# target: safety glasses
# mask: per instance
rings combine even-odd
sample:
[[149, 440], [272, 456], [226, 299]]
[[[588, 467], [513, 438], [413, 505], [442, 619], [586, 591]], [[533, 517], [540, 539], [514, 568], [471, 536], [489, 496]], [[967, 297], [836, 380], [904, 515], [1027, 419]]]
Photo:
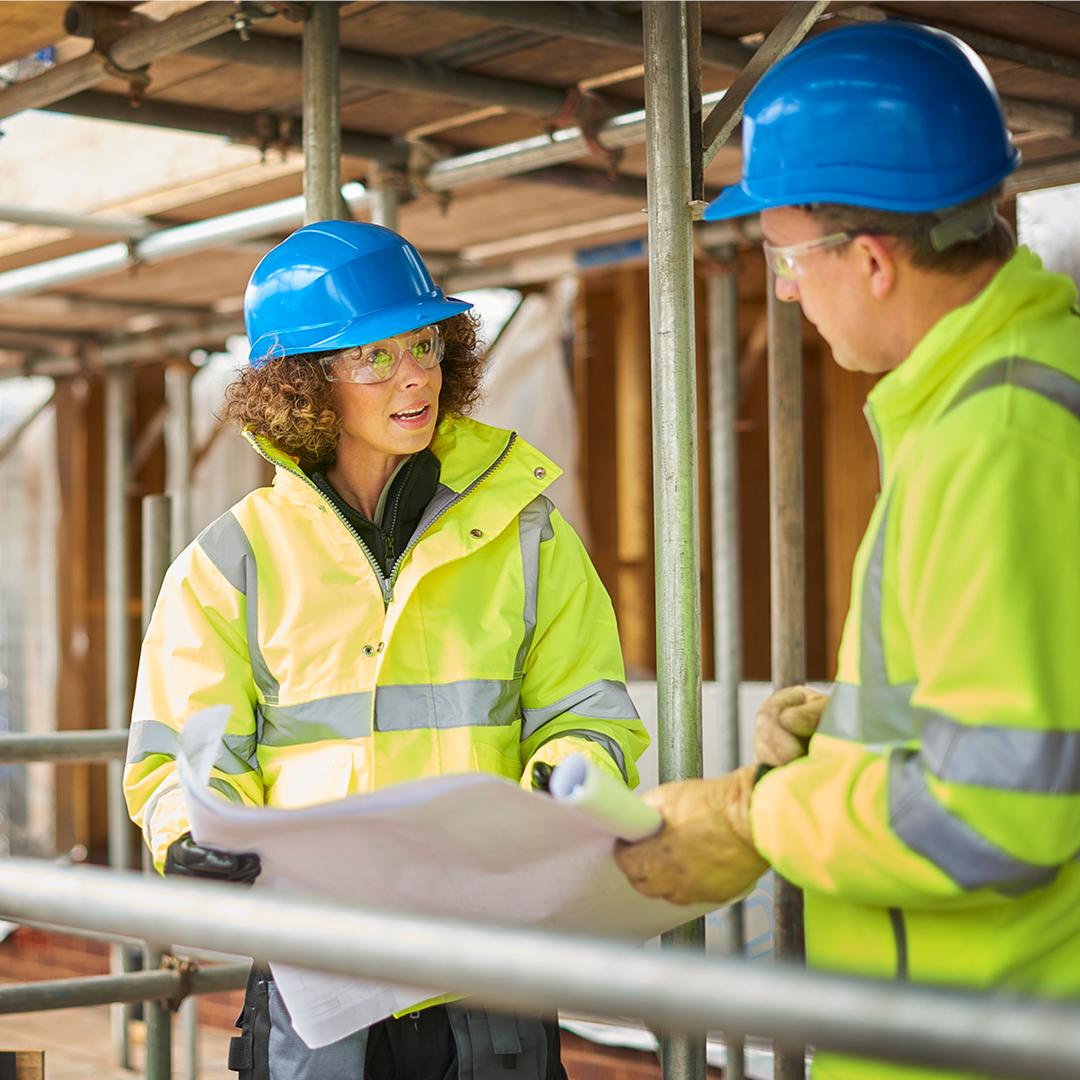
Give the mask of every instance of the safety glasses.
[[777, 278], [788, 281], [796, 280], [801, 274], [798, 260], [807, 255], [848, 243], [858, 234], [846, 231], [826, 235], [822, 237], [796, 244], [780, 247], [773, 246], [763, 241], [763, 249], [768, 266]]
[[348, 349], [319, 360], [327, 381], [365, 384], [380, 383], [392, 378], [396, 373], [404, 356], [408, 353], [422, 369], [429, 370], [439, 365], [444, 355], [445, 341], [440, 327], [436, 324], [380, 341]]

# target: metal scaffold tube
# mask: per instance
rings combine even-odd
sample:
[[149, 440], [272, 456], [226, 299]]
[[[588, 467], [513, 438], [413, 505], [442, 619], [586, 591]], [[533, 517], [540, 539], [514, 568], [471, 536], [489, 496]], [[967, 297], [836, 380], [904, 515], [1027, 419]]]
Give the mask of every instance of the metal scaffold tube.
[[400, 205], [408, 183], [406, 174], [400, 170], [374, 166], [369, 181], [368, 194], [370, 205], [370, 219], [372, 223], [397, 231]]
[[7, 764], [18, 762], [54, 762], [93, 761], [123, 758], [126, 752], [128, 734], [126, 729], [114, 731], [72, 731], [50, 734], [18, 733], [3, 733], [0, 737], [0, 762]]
[[303, 129], [305, 224], [340, 217], [339, 199], [341, 146], [339, 44], [339, 5], [335, 2], [311, 4], [304, 27], [302, 53], [303, 103]]
[[[799, 305], [778, 300], [773, 276], [770, 271], [767, 279], [770, 516], [771, 623], [771, 664], [773, 689], [800, 684], [805, 681], [805, 534], [803, 492], [803, 425], [801, 315]], [[803, 963], [804, 950], [802, 893], [798, 888], [778, 876], [774, 910], [774, 935], [776, 958], [791, 963]], [[802, 1080], [806, 1073], [803, 1048], [776, 1047], [775, 1080]]]
[[[141, 575], [141, 631], [145, 635], [157, 596], [171, 560], [170, 524], [171, 514], [169, 495], [151, 495], [143, 498], [141, 508], [142, 550]], [[145, 1072], [146, 1080], [168, 1080], [171, 1076], [172, 1052], [172, 1026], [171, 1011], [161, 998], [146, 1002], [146, 1051]], [[148, 945], [144, 954], [144, 966], [147, 971], [159, 969], [163, 953], [157, 947]], [[142, 844], [142, 862], [144, 873], [154, 875], [148, 848]]]
[[174, 559], [191, 541], [192, 397], [193, 368], [186, 363], [168, 365], [164, 371], [165, 399], [167, 415], [164, 431], [166, 462], [166, 488], [171, 504], [171, 554]]
[[[653, 401], [653, 436], [659, 770], [661, 782], [702, 776], [700, 615], [693, 258], [690, 176], [689, 86], [686, 3], [680, 1], [644, 6], [644, 30], [651, 357]], [[704, 1037], [664, 1036], [661, 1053], [665, 1077], [692, 1080], [705, 1075]], [[704, 922], [699, 919], [663, 936], [667, 945], [701, 949], [704, 945]]]
[[[108, 371], [105, 380], [105, 573], [106, 671], [106, 727], [115, 732], [127, 731], [130, 715], [130, 631], [128, 611], [128, 556], [129, 526], [127, 480], [131, 448], [132, 394], [130, 369], [118, 368]], [[125, 869], [132, 865], [129, 822], [122, 790], [123, 762], [111, 759], [107, 766], [107, 812], [109, 865], [115, 869]], [[118, 1065], [130, 1067], [128, 1028], [129, 1008], [116, 1004], [111, 1011], [113, 1049]], [[128, 971], [134, 966], [130, 951], [119, 945], [110, 947], [110, 969], [115, 974]]]
[[[713, 627], [715, 679], [720, 689], [717, 720], [721, 733], [721, 771], [730, 771], [740, 765], [739, 692], [742, 665], [738, 453], [735, 427], [739, 400], [737, 309], [737, 271], [734, 248], [728, 247], [714, 254], [719, 264], [707, 278], [711, 493], [711, 531], [713, 550]], [[721, 925], [723, 952], [738, 957], [745, 951], [742, 903], [728, 906]], [[744, 1080], [743, 1047], [740, 1039], [728, 1038], [726, 1080]]]
[[165, 881], [96, 867], [59, 867], [38, 859], [0, 859], [0, 914], [9, 917], [33, 917], [73, 929], [131, 933], [158, 941], [181, 942], [319, 970], [419, 986], [449, 987], [502, 1010], [543, 1011], [558, 1007], [634, 1017], [669, 1028], [713, 1028], [773, 1037], [789, 1045], [807, 1042], [838, 1052], [971, 1071], [1018, 1080], [1074, 1080], [1080, 1073], [1080, 1030], [1075, 1003], [913, 986], [670, 951], [660, 953], [631, 945], [571, 935], [360, 907], [355, 902], [241, 889], [229, 884], [176, 880]]

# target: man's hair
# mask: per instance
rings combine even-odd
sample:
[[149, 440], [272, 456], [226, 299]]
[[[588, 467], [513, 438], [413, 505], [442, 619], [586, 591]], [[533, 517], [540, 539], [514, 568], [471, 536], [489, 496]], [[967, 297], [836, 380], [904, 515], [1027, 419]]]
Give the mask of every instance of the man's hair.
[[[335, 461], [341, 422], [333, 401], [332, 384], [326, 379], [320, 361], [341, 350], [334, 350], [273, 359], [260, 368], [244, 368], [226, 391], [226, 401], [218, 417], [265, 437], [277, 448], [296, 459], [305, 471], [328, 468]], [[439, 416], [467, 414], [479, 397], [484, 360], [478, 339], [480, 317], [466, 311], [440, 323], [446, 343], [441, 367], [443, 380], [439, 398]]]
[[1003, 193], [1000, 186], [993, 191], [945, 211], [917, 213], [904, 213], [827, 203], [808, 204], [802, 207], [819, 221], [825, 234], [843, 231], [896, 236], [913, 265], [923, 269], [949, 274], [962, 275], [987, 262], [1004, 262], [1016, 251], [1016, 240], [1010, 225], [995, 211], [991, 228], [977, 239], [961, 240], [940, 251], [934, 249], [929, 234], [945, 217], [968, 210], [977, 210], [983, 203], [995, 208]]

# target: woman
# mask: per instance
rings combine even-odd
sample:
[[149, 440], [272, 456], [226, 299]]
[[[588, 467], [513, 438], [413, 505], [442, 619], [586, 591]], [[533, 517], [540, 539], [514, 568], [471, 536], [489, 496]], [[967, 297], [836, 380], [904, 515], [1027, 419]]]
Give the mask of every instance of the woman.
[[[202, 848], [192, 842], [175, 769], [177, 733], [189, 717], [210, 705], [229, 704], [233, 714], [209, 785], [235, 803], [295, 808], [426, 776], [465, 771], [491, 772], [529, 785], [563, 757], [578, 751], [632, 785], [647, 736], [627, 695], [613, 609], [581, 543], [542, 492], [560, 470], [518, 436], [464, 418], [476, 397], [482, 366], [470, 304], [442, 295], [413, 247], [392, 231], [365, 223], [325, 222], [302, 228], [266, 255], [253, 274], [244, 300], [251, 364], [230, 389], [225, 415], [240, 424], [255, 450], [276, 465], [274, 487], [253, 492], [206, 529], [169, 569], [143, 645], [125, 780], [128, 804], [161, 870], [250, 882], [258, 871], [257, 858]], [[255, 971], [230, 1065], [246, 1077], [295, 1080], [546, 1078], [561, 1076], [557, 1027], [532, 1018], [502, 1016], [462, 1004], [430, 1004], [314, 1051], [300, 1041], [268, 975]]]

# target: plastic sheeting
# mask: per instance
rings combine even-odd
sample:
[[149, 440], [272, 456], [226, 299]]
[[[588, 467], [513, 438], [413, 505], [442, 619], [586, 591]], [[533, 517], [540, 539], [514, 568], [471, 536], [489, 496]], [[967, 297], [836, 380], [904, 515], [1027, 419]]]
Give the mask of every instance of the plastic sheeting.
[[575, 398], [565, 355], [563, 328], [568, 317], [569, 296], [536, 293], [526, 297], [499, 337], [490, 354], [483, 387], [484, 399], [472, 415], [479, 421], [516, 431], [562, 467], [564, 473], [545, 492], [588, 547], [589, 541], [578, 470], [579, 448]]

